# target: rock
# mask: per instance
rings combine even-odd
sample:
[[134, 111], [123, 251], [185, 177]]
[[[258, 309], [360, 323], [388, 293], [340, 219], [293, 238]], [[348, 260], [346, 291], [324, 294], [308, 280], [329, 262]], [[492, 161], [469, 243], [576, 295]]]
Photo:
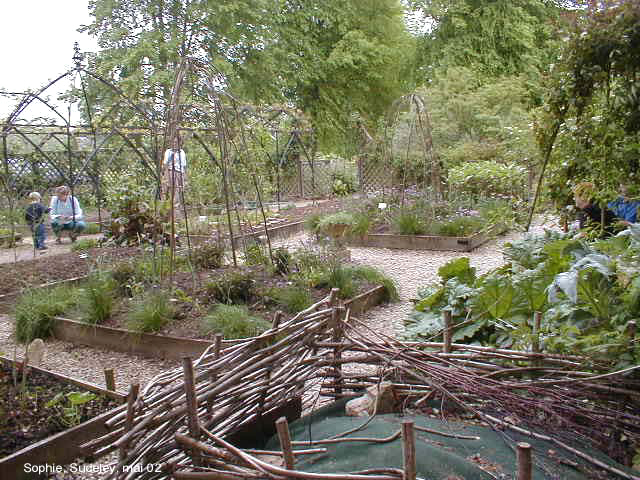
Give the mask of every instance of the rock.
[[363, 416], [376, 414], [391, 413], [395, 412], [395, 398], [393, 390], [393, 385], [389, 382], [381, 382], [380, 384], [369, 387], [366, 391], [365, 395], [351, 400], [345, 405], [345, 411], [347, 416]]
[[46, 350], [45, 345], [42, 339], [36, 337], [29, 345], [27, 351], [28, 364], [34, 366], [40, 366], [44, 357], [45, 351]]
[[345, 412], [347, 416], [367, 416], [369, 407], [371, 403], [371, 398], [367, 395], [355, 398], [347, 402], [345, 406]]

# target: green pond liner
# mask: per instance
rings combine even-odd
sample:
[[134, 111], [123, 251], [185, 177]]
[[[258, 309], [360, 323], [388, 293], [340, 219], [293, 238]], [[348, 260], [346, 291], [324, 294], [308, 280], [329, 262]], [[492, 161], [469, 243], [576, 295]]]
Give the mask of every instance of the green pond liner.
[[[561, 449], [552, 443], [532, 438], [509, 430], [499, 431], [469, 422], [445, 420], [424, 415], [379, 414], [364, 428], [345, 437], [386, 438], [401, 429], [402, 421], [413, 421], [414, 425], [452, 434], [481, 437], [477, 440], [453, 438], [416, 430], [417, 477], [427, 480], [516, 480], [517, 470], [515, 446], [517, 442], [527, 442], [532, 446], [534, 467], [533, 479], [562, 480], [609, 479], [621, 478], [611, 473], [604, 472], [582, 459]], [[392, 442], [384, 443], [344, 442], [334, 444], [316, 445], [328, 449], [326, 454], [296, 456], [296, 470], [317, 473], [345, 473], [378, 468], [403, 468], [402, 439], [398, 438]], [[294, 422], [289, 424], [292, 440], [303, 441], [327, 439], [361, 425], [366, 421], [368, 417], [351, 417], [344, 414], [344, 401], [338, 401]], [[634, 471], [617, 463], [602, 453], [578, 443], [570, 445], [593, 457], [630, 474]], [[279, 439], [274, 435], [264, 447], [271, 450], [280, 450]], [[297, 445], [294, 449], [308, 448]]]

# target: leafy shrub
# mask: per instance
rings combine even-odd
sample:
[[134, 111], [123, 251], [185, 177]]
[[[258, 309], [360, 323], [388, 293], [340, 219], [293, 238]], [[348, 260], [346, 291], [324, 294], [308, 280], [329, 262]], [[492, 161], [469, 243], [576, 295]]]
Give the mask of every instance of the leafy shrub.
[[28, 343], [37, 338], [45, 338], [50, 336], [54, 322], [53, 317], [63, 313], [76, 304], [76, 291], [68, 287], [61, 286], [53, 289], [28, 290], [20, 296], [14, 309], [15, 327], [15, 338], [22, 343]]
[[245, 260], [245, 265], [269, 265], [269, 259], [265, 252], [263, 247], [258, 243], [253, 243], [248, 245], [246, 249]]
[[340, 225], [344, 225], [351, 226], [355, 224], [355, 219], [352, 213], [342, 211], [344, 212], [338, 212], [322, 216], [319, 220], [317, 224], [319, 230], [325, 232], [329, 229], [334, 226]]
[[372, 224], [372, 220], [371, 216], [363, 212], [359, 212], [354, 215], [354, 222], [350, 229], [349, 228], [349, 233], [353, 235], [366, 235], [370, 229]]
[[88, 250], [97, 246], [99, 242], [95, 239], [80, 239], [71, 245], [71, 251], [83, 251]]
[[195, 266], [200, 269], [215, 269], [222, 266], [224, 257], [224, 248], [219, 244], [212, 242], [208, 242], [198, 246], [192, 250], [192, 258]]
[[297, 313], [312, 305], [313, 301], [309, 292], [304, 288], [295, 285], [282, 288], [274, 288], [269, 290], [266, 294], [270, 297], [288, 313]]
[[116, 287], [122, 295], [133, 296], [133, 285], [135, 281], [136, 269], [133, 262], [123, 262], [116, 265], [111, 272], [111, 276], [116, 284]]
[[205, 334], [213, 332], [221, 333], [226, 338], [245, 338], [255, 336], [269, 329], [271, 325], [266, 321], [251, 315], [246, 306], [242, 305], [216, 305], [210, 314], [202, 318], [202, 329]]
[[157, 332], [167, 324], [175, 315], [175, 310], [170, 303], [168, 295], [163, 292], [154, 292], [135, 301], [131, 312], [126, 322], [127, 327], [132, 330], [140, 332]]
[[470, 266], [470, 262], [468, 257], [459, 257], [448, 262], [438, 269], [438, 274], [442, 279], [442, 283], [446, 284], [450, 279], [455, 278], [460, 282], [471, 286], [475, 280], [475, 275], [476, 269]]
[[320, 222], [324, 215], [320, 213], [315, 213], [306, 218], [304, 226], [306, 230], [317, 235], [320, 231]]
[[232, 270], [225, 272], [216, 279], [208, 283], [205, 287], [207, 294], [212, 301], [229, 304], [245, 303], [251, 299], [254, 294], [254, 281], [251, 277], [251, 273], [247, 271]]
[[434, 232], [439, 235], [444, 236], [467, 236], [477, 232], [481, 231], [485, 224], [482, 218], [474, 216], [459, 216], [447, 221], [441, 222], [434, 225]]
[[379, 270], [374, 267], [362, 265], [364, 266], [359, 266], [351, 267], [351, 273], [354, 278], [364, 280], [372, 284], [382, 285], [385, 289], [385, 294], [384, 301], [389, 301], [394, 302], [399, 300], [399, 294], [394, 280]]
[[527, 177], [527, 172], [524, 167], [517, 165], [505, 165], [491, 160], [486, 161], [474, 162], [467, 162], [450, 169], [448, 179], [452, 188], [475, 197], [485, 196], [510, 195], [521, 192], [523, 183], [525, 184]]
[[276, 249], [273, 253], [273, 262], [275, 270], [281, 275], [285, 275], [289, 273], [291, 268], [292, 257], [288, 250], [284, 246]]
[[339, 172], [335, 172], [332, 176], [333, 177], [332, 188], [332, 194], [339, 196], [345, 196], [355, 192], [355, 182], [353, 177], [347, 174]]
[[421, 235], [427, 232], [427, 228], [423, 219], [414, 213], [400, 213], [394, 220], [394, 230], [401, 235]]
[[100, 324], [110, 317], [115, 304], [117, 287], [112, 277], [105, 273], [99, 273], [91, 276], [86, 283], [83, 290], [83, 294], [80, 300], [80, 304], [83, 312], [82, 320], [91, 324]]

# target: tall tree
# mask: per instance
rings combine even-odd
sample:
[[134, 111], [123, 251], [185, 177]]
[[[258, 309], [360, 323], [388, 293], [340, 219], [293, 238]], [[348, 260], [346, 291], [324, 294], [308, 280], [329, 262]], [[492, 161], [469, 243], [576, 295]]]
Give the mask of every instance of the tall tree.
[[445, 68], [453, 66], [469, 67], [485, 75], [494, 76], [520, 73], [532, 67], [538, 67], [548, 61], [550, 56], [549, 43], [552, 37], [552, 22], [557, 16], [559, 2], [548, 0], [413, 0], [409, 2], [414, 8], [422, 11], [430, 21], [430, 27], [424, 35], [421, 47], [422, 63], [427, 71], [437, 67]]
[[403, 10], [398, 0], [285, 0], [280, 2], [279, 10], [274, 12], [273, 35], [263, 49], [250, 52], [245, 63], [242, 78], [245, 91], [257, 98], [283, 98], [309, 115], [322, 143], [329, 146], [338, 142], [347, 129], [354, 114], [372, 123], [383, 114], [392, 102], [407, 91], [408, 65], [413, 47], [412, 41], [406, 30], [403, 18]]

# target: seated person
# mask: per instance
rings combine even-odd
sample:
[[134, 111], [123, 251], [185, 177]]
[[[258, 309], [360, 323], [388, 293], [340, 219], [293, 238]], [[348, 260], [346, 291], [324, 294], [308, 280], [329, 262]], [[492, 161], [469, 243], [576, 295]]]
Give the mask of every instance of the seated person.
[[604, 217], [601, 209], [593, 200], [593, 195], [595, 191], [594, 185], [590, 182], [583, 182], [574, 187], [574, 199], [576, 207], [580, 210], [578, 218], [579, 222], [579, 226], [581, 229], [589, 225], [598, 225], [602, 224], [602, 228], [605, 236], [613, 235], [614, 231], [614, 224], [619, 220], [611, 210], [607, 209], [604, 210]]
[[637, 223], [637, 218], [638, 210], [640, 207], [640, 201], [636, 200], [632, 200], [629, 196], [629, 185], [622, 183], [620, 186], [620, 191], [621, 195], [615, 200], [607, 204], [608, 208], [620, 219], [623, 224], [627, 226], [633, 223]]
[[78, 235], [86, 228], [86, 224], [82, 221], [83, 213], [78, 200], [74, 197], [70, 196], [70, 189], [66, 186], [61, 186], [56, 189], [57, 195], [52, 197], [50, 204], [50, 214], [52, 230], [56, 236], [56, 243], [61, 244], [61, 234], [64, 230], [68, 231], [72, 242], [76, 241]]

